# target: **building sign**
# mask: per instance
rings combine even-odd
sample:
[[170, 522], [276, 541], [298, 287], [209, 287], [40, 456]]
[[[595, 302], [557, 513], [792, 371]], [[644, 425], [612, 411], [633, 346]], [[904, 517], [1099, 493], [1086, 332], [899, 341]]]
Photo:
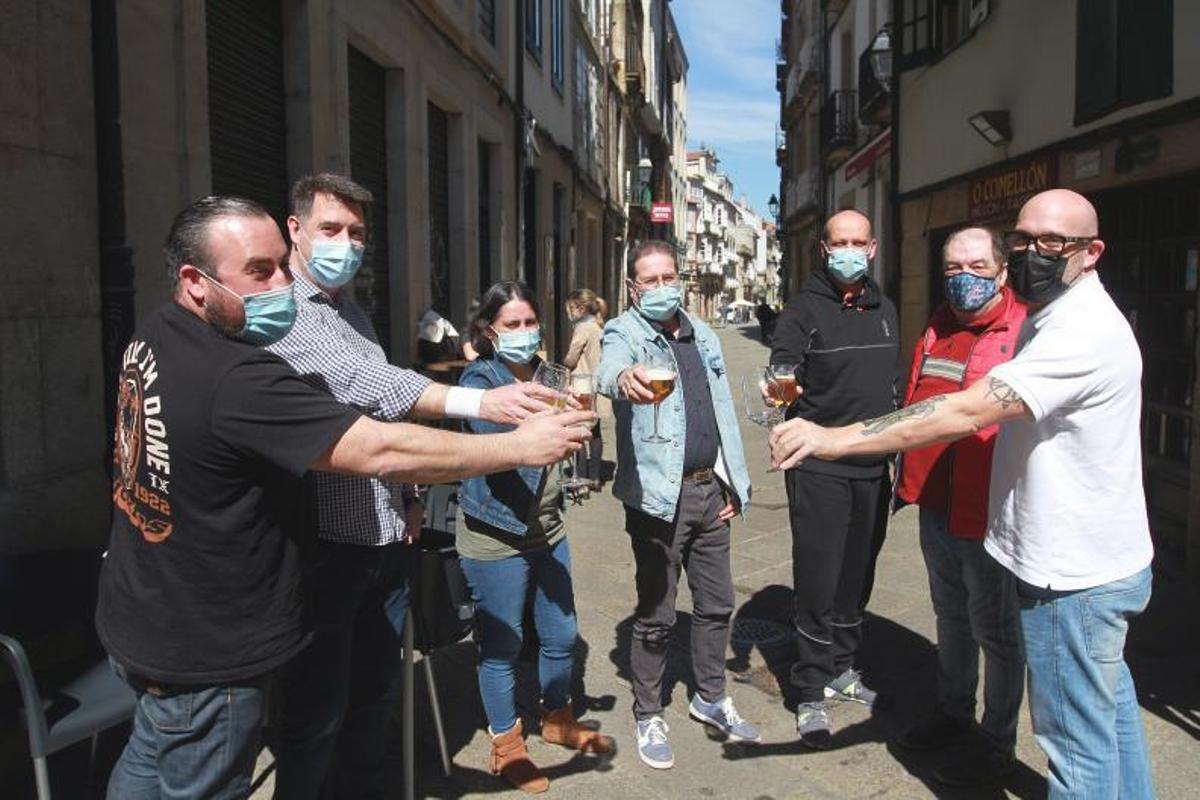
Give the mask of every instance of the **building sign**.
[[889, 152], [891, 147], [891, 138], [889, 129], [849, 159], [844, 170], [844, 180], [848, 182], [856, 176], [870, 169], [876, 161]]
[[969, 188], [968, 215], [971, 222], [1015, 217], [1020, 208], [1032, 195], [1051, 188], [1055, 185], [1057, 160], [1053, 155], [1047, 155], [971, 180]]
[[669, 202], [657, 201], [652, 204], [650, 217], [651, 223], [669, 223], [673, 222], [673, 205]]

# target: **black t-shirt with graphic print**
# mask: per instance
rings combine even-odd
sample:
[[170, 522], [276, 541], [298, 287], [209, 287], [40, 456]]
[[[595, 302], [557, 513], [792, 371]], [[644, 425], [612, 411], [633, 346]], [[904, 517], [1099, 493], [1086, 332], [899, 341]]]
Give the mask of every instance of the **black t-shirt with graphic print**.
[[226, 337], [173, 301], [152, 313], [127, 346], [122, 362], [113, 465], [113, 517], [108, 554], [102, 570], [96, 619], [99, 635], [110, 655], [128, 671], [164, 685], [224, 684], [261, 675], [285, 662], [305, 645], [299, 547], [308, 531], [301, 478], [311, 462], [336, 441], [361, 415], [304, 382], [282, 359], [255, 346]]

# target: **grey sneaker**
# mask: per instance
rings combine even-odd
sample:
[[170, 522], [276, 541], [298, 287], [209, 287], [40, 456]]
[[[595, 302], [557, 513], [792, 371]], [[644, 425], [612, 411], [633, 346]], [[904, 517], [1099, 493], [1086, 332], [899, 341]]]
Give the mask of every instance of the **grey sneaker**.
[[741, 718], [734, 705], [731, 697], [727, 695], [718, 701], [709, 703], [696, 694], [692, 698], [689, 708], [689, 713], [692, 717], [721, 731], [731, 742], [761, 742], [761, 735], [752, 725]]
[[673, 750], [666, 735], [670, 728], [660, 716], [655, 716], [645, 721], [636, 721], [636, 733], [638, 753], [641, 760], [649, 766], [656, 769], [670, 769], [674, 763]]
[[796, 723], [801, 743], [813, 749], [828, 750], [833, 747], [833, 741], [830, 724], [828, 705], [826, 701], [815, 701], [817, 702], [800, 703], [797, 709]]
[[878, 696], [875, 691], [866, 686], [863, 682], [861, 673], [852, 668], [847, 670], [827, 684], [824, 690], [824, 696], [828, 700], [851, 701], [861, 703], [868, 706], [874, 706]]

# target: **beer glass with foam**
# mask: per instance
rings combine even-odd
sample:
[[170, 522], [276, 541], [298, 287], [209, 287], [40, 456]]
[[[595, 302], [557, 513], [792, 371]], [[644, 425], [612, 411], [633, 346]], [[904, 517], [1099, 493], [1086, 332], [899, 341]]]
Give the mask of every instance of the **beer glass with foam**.
[[673, 392], [677, 374], [673, 359], [666, 353], [649, 353], [642, 365], [644, 369], [651, 390], [654, 396], [654, 430], [651, 436], [643, 438], [643, 441], [653, 443], [667, 443], [671, 440], [659, 434], [659, 414], [661, 402]]

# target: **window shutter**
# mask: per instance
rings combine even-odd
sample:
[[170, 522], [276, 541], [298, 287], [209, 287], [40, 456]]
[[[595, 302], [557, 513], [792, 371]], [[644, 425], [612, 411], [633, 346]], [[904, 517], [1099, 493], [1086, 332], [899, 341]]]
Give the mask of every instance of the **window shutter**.
[[1118, 61], [1120, 70], [1118, 93], [1121, 105], [1128, 105], [1171, 95], [1173, 80], [1173, 0], [1120, 0], [1119, 10], [1120, 28]]
[[1098, 118], [1115, 108], [1119, 104], [1118, 83], [1118, 0], [1081, 0], [1077, 5], [1076, 76], [1076, 103], [1075, 124], [1079, 125]]

